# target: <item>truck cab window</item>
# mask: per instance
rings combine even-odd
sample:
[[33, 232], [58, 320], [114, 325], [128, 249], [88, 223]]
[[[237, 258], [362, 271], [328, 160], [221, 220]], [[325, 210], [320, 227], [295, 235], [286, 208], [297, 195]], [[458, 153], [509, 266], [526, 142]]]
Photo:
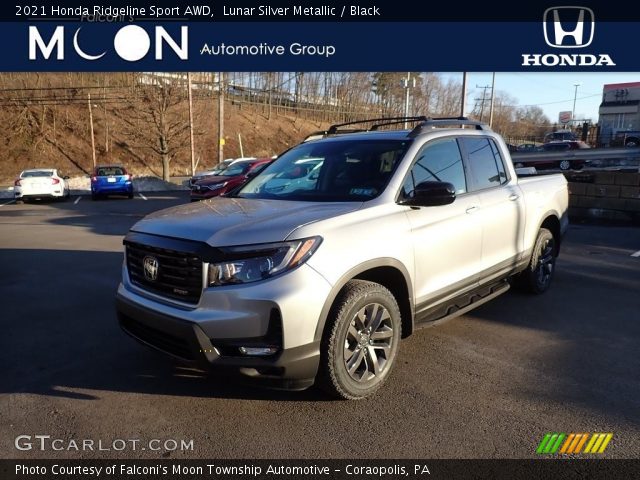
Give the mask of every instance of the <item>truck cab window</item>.
[[415, 186], [423, 182], [432, 181], [448, 182], [454, 185], [457, 194], [465, 193], [467, 190], [464, 169], [461, 155], [456, 138], [446, 138], [432, 141], [424, 145], [416, 156], [416, 160], [407, 177], [403, 185], [403, 195], [410, 197], [415, 189]]

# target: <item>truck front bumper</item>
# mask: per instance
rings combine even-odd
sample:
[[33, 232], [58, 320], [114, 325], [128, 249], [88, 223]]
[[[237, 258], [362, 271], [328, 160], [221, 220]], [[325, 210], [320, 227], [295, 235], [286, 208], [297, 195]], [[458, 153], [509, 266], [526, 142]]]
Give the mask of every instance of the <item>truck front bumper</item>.
[[[118, 320], [122, 330], [135, 339], [144, 344], [189, 364], [224, 375], [236, 376], [254, 380], [268, 387], [292, 390], [302, 390], [312, 385], [317, 371], [319, 359], [319, 341], [288, 349], [280, 349], [276, 354], [268, 356], [243, 356], [239, 354], [224, 355], [225, 349], [228, 353], [234, 348], [216, 346], [200, 327], [195, 323], [168, 316], [158, 312], [144, 308], [118, 295], [116, 299]], [[249, 346], [255, 343], [255, 339], [249, 338], [245, 341]], [[235, 339], [238, 346], [243, 343], [243, 339]]]
[[[217, 373], [234, 374], [260, 382], [266, 386], [299, 391], [312, 385], [318, 370], [320, 355], [320, 339], [316, 337], [316, 330], [324, 303], [331, 286], [317, 272], [305, 265], [293, 271], [262, 282], [228, 287], [205, 288], [198, 304], [190, 309], [157, 296], [130, 283], [126, 266], [123, 266], [123, 279], [116, 296], [116, 307], [120, 326], [128, 335], [145, 344], [183, 361]], [[271, 352], [260, 351], [270, 348]]]

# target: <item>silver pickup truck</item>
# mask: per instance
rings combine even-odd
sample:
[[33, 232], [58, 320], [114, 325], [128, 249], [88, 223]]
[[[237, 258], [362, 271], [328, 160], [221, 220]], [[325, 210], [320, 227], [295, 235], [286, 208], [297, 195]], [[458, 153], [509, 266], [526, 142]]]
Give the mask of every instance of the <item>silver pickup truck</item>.
[[412, 130], [387, 130], [405, 119], [380, 119], [333, 126], [319, 138], [291, 148], [244, 185], [225, 196], [156, 212], [135, 224], [124, 240], [126, 254], [117, 299], [118, 319], [123, 330], [141, 342], [186, 362], [282, 388], [303, 389], [315, 384], [341, 399], [361, 399], [374, 393], [391, 373], [402, 340], [420, 327], [456, 317], [500, 295], [513, 286], [538, 294], [545, 292], [551, 284], [563, 234], [567, 228], [568, 187], [562, 174], [518, 179], [503, 139], [485, 125], [463, 118], [433, 119], [411, 116]]

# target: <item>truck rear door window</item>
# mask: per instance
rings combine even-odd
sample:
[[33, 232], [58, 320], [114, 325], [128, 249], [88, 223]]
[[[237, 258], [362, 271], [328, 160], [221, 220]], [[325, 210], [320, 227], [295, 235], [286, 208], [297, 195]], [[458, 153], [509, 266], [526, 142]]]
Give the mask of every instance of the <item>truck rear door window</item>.
[[499, 152], [496, 156], [497, 147], [494, 149], [489, 139], [485, 137], [461, 137], [461, 141], [467, 154], [471, 179], [473, 185], [472, 189], [476, 191], [498, 186], [506, 181], [506, 175], [502, 161]]

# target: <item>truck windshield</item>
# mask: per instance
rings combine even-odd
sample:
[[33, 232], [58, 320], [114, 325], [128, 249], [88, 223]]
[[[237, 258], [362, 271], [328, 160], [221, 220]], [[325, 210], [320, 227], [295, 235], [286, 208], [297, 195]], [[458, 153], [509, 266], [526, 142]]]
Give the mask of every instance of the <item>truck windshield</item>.
[[413, 140], [365, 140], [361, 138], [304, 143], [291, 149], [266, 168], [237, 192], [236, 197], [248, 198], [317, 201], [365, 201], [376, 197], [383, 191], [397, 166]]

